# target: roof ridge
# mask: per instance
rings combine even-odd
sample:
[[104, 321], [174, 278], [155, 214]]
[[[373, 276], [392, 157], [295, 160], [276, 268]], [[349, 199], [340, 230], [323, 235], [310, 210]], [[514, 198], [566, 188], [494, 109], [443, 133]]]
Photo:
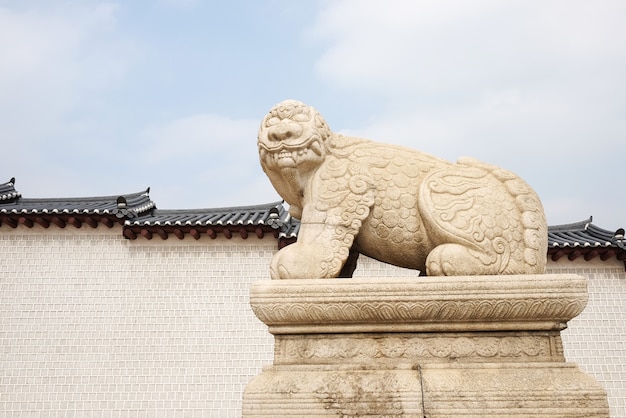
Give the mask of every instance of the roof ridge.
[[593, 217], [591, 215], [587, 220], [579, 221], [574, 223], [562, 224], [558, 225], [548, 226], [548, 232], [565, 232], [585, 230], [592, 224]]
[[172, 214], [179, 213], [183, 214], [202, 213], [207, 213], [209, 212], [214, 213], [223, 212], [246, 211], [257, 209], [258, 210], [268, 209], [274, 207], [283, 206], [284, 201], [276, 201], [274, 202], [254, 205], [236, 206], [230, 206], [214, 208], [205, 208], [183, 209], [159, 209], [155, 211], [155, 213], [164, 214]]

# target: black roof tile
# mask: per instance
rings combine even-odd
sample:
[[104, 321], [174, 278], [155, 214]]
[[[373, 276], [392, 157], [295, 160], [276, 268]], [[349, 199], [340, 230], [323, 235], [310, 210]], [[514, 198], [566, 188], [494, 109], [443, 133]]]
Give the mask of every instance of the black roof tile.
[[589, 219], [575, 223], [552, 226], [548, 227], [548, 239], [549, 247], [557, 248], [574, 247], [619, 247], [613, 237], [615, 232], [606, 230], [598, 227], [592, 223], [592, 216]]
[[181, 210], [154, 210], [150, 215], [125, 221], [125, 226], [138, 226], [142, 227], [159, 226], [194, 226], [207, 227], [218, 226], [222, 227], [233, 226], [268, 226], [278, 230], [280, 238], [295, 238], [299, 229], [299, 222], [292, 219], [282, 201], [250, 206]]
[[19, 198], [21, 196], [19, 192], [14, 187], [15, 182], [15, 178], [11, 178], [8, 182], [4, 183], [0, 183], [0, 204], [12, 202]]

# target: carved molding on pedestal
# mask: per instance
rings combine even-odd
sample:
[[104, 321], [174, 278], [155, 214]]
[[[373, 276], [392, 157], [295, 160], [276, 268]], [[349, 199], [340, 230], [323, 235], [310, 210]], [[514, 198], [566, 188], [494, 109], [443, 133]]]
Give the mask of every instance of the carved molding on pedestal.
[[300, 335], [277, 335], [275, 345], [275, 364], [340, 364], [346, 361], [368, 364], [375, 362], [391, 362], [406, 361], [413, 364], [418, 363], [448, 362], [452, 359], [457, 362], [491, 362], [496, 361], [519, 362], [537, 362], [564, 361], [561, 338], [558, 332], [531, 332], [527, 333], [477, 333], [455, 334], [426, 333], [420, 334], [386, 334], [316, 335], [304, 337]]
[[579, 275], [560, 275], [466, 276], [452, 278], [438, 277], [427, 277], [416, 279], [388, 279], [381, 281], [362, 279], [291, 280], [258, 282], [253, 285], [251, 293], [251, 306], [257, 317], [270, 327], [270, 332], [276, 334], [337, 332], [341, 330], [353, 332], [388, 332], [392, 323], [394, 332], [500, 330], [558, 330], [564, 328], [565, 323], [582, 312], [587, 302], [586, 280]]

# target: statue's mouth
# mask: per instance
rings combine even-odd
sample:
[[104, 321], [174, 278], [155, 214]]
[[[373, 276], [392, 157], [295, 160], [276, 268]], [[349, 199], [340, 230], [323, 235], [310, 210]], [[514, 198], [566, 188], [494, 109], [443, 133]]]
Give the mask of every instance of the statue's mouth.
[[259, 142], [260, 151], [263, 157], [278, 165], [291, 165], [296, 164], [310, 153], [312, 153], [318, 157], [324, 156], [323, 155], [322, 145], [317, 135], [314, 135], [299, 143], [295, 144], [288, 144], [282, 142], [275, 146], [269, 146], [263, 142]]

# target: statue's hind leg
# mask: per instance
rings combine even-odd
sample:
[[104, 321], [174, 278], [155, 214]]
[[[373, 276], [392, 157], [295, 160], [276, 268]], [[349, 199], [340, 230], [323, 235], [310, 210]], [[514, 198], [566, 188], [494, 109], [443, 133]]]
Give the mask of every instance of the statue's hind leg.
[[426, 262], [426, 274], [429, 276], [452, 276], [475, 275], [484, 275], [499, 274], [501, 269], [502, 261], [502, 254], [495, 253], [495, 250], [470, 249], [469, 247], [458, 244], [450, 243], [440, 245], [433, 249], [428, 256]]

